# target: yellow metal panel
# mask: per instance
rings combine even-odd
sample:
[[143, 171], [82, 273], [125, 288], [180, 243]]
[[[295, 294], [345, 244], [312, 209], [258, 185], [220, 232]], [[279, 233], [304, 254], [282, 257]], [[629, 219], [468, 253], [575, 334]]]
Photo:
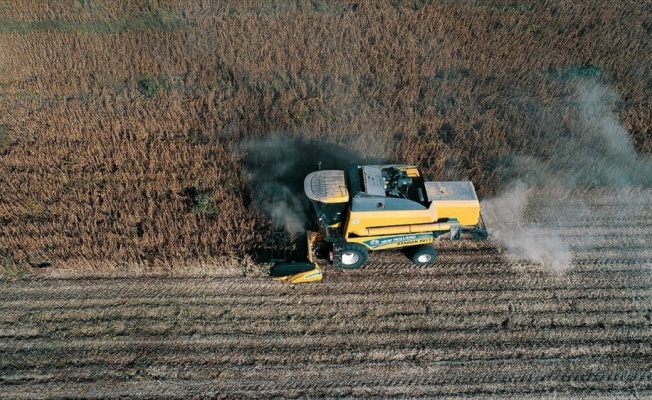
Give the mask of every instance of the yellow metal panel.
[[365, 235], [366, 229], [373, 227], [381, 227], [432, 223], [436, 221], [438, 217], [435, 208], [431, 206], [430, 209], [424, 210], [390, 211], [374, 211], [350, 212], [347, 222], [345, 235], [351, 233], [358, 235]]
[[409, 167], [404, 169], [406, 170], [405, 171], [408, 176], [412, 178], [419, 177], [420, 177], [420, 173], [417, 167]]
[[323, 277], [320, 268], [315, 268], [315, 269], [288, 276], [274, 278], [274, 280], [279, 281], [285, 281], [293, 284], [304, 283], [316, 282], [321, 281]]
[[468, 181], [460, 181], [458, 182], [426, 182], [425, 185], [428, 198], [435, 207], [438, 218], [455, 218], [464, 226], [474, 226], [479, 222], [480, 206], [473, 184]]
[[468, 200], [452, 200], [448, 201], [444, 200], [439, 200], [432, 203], [436, 210], [436, 212], [439, 218], [456, 218], [462, 226], [473, 226], [478, 223], [480, 214], [480, 206], [478, 201]]

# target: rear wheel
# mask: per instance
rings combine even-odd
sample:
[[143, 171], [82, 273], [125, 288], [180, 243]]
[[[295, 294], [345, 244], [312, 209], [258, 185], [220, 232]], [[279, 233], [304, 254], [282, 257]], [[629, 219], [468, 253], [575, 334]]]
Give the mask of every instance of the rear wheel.
[[408, 255], [412, 261], [416, 264], [421, 265], [427, 265], [431, 264], [435, 261], [437, 254], [436, 250], [430, 245], [421, 245], [410, 249]]
[[[336, 255], [331, 252], [332, 261], [334, 265], [339, 266], [344, 269], [357, 269], [366, 263], [368, 256], [368, 250], [365, 246], [355, 243], [342, 243], [341, 255]], [[339, 256], [339, 260], [334, 258]]]

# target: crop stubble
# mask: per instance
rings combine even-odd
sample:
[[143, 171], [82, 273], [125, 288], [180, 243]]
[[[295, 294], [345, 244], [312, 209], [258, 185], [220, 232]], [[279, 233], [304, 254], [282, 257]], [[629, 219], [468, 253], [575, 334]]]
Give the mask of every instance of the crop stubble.
[[[150, 276], [45, 276], [41, 279], [21, 280], [2, 286], [0, 310], [3, 341], [0, 351], [1, 396], [5, 398], [91, 398], [95, 397], [136, 398], [213, 397], [217, 398], [290, 397], [464, 397], [511, 396], [541, 398], [552, 396], [592, 398], [652, 396], [652, 276], [650, 259], [636, 247], [630, 248], [612, 240], [615, 229], [592, 229], [590, 244], [574, 246], [573, 267], [564, 273], [554, 273], [524, 260], [508, 262], [502, 250], [490, 242], [441, 242], [439, 263], [430, 267], [409, 266], [399, 253], [372, 253], [370, 264], [360, 271], [338, 271], [327, 268], [324, 283], [296, 286], [274, 282], [264, 277], [244, 277], [231, 274], [185, 274]], [[588, 224], [623, 220], [611, 212], [615, 206], [631, 219], [629, 234], [650, 232], [649, 207], [634, 209], [641, 218], [634, 218], [629, 205], [615, 201], [604, 203], [596, 196], [575, 204], [589, 209]], [[588, 232], [555, 224], [544, 227], [579, 243]]]

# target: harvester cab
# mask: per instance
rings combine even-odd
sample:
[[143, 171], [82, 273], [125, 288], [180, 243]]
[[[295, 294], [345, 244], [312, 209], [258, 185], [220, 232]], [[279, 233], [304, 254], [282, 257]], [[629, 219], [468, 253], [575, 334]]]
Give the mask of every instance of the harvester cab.
[[318, 228], [308, 233], [309, 260], [313, 263], [319, 256], [327, 256], [334, 266], [346, 269], [357, 269], [367, 261], [369, 250], [402, 249], [416, 264], [431, 264], [438, 254], [433, 246], [434, 239], [444, 236], [454, 240], [464, 237], [486, 239], [488, 235], [480, 213], [480, 206], [473, 184], [467, 181], [451, 182], [438, 182], [428, 181], [417, 167], [409, 165], [376, 165], [362, 166], [352, 165], [343, 170], [321, 170], [310, 173], [304, 180], [304, 191], [310, 203]]

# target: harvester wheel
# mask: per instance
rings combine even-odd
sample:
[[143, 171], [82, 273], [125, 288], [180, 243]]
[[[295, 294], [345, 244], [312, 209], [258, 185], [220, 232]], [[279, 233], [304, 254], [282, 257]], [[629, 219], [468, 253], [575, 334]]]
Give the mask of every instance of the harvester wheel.
[[[365, 246], [355, 243], [344, 243], [342, 246], [341, 256], [341, 260], [340, 264], [342, 269], [358, 269], [367, 262], [368, 256], [368, 250]], [[334, 264], [336, 260], [333, 260]]]
[[421, 245], [417, 246], [410, 250], [409, 256], [414, 263], [420, 265], [426, 265], [430, 264], [434, 262], [437, 255], [436, 250], [430, 245]]

